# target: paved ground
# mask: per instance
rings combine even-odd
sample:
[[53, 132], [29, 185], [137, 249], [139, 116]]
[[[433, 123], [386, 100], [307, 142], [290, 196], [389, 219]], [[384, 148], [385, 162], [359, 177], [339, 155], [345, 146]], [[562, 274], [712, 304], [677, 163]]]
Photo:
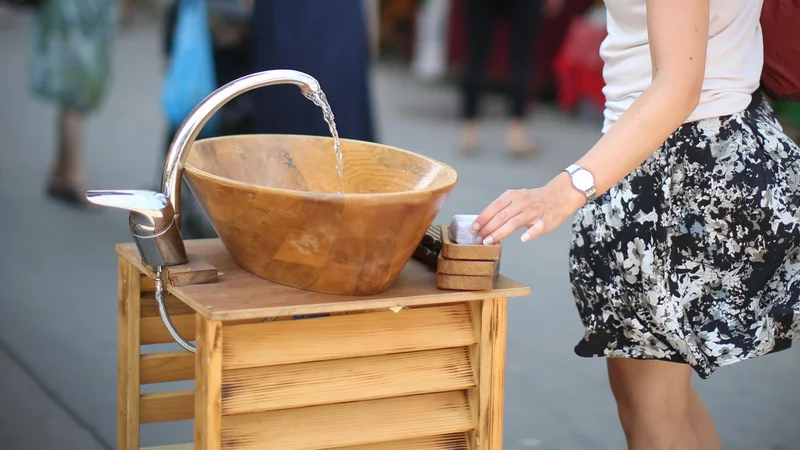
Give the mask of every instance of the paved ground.
[[[111, 449], [115, 440], [116, 369], [116, 265], [113, 244], [129, 240], [124, 212], [78, 213], [48, 201], [43, 194], [43, 181], [50, 163], [53, 144], [54, 114], [49, 105], [33, 100], [27, 92], [26, 69], [30, 22], [18, 17], [0, 28], [0, 249], [0, 307], [0, 448], [11, 450], [68, 450]], [[530, 448], [574, 450], [624, 449], [602, 361], [575, 358], [571, 347], [583, 335], [568, 288], [566, 269], [567, 229], [562, 229], [527, 246], [509, 239], [504, 256], [504, 272], [533, 286], [533, 296], [511, 302], [506, 400], [506, 449]], [[597, 137], [598, 123], [580, 123], [542, 107], [529, 126], [545, 148], [542, 156], [523, 163], [502, 158], [501, 122], [496, 118], [503, 105], [493, 102], [485, 136], [486, 147], [480, 155], [465, 159], [455, 153], [457, 98], [450, 87], [418, 84], [402, 68], [385, 66], [376, 70], [377, 107], [383, 142], [423, 153], [454, 165], [461, 180], [439, 216], [443, 222], [456, 213], [474, 213], [507, 188], [537, 186], [585, 151]], [[90, 173], [96, 188], [148, 188], [160, 173], [162, 132], [158, 98], [160, 83], [157, 29], [146, 22], [124, 32], [117, 41], [114, 85], [104, 109], [88, 123], [86, 149]], [[730, 450], [800, 449], [800, 394], [796, 382], [800, 367], [800, 352], [791, 351], [720, 371], [713, 381], [698, 383]], [[167, 444], [191, 440], [191, 423], [147, 426], [143, 431], [143, 445]]]

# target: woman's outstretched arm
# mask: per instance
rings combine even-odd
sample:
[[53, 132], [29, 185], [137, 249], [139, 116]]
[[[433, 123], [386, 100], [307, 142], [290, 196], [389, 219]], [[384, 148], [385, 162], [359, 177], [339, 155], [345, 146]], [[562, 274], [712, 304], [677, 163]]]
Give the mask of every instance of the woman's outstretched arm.
[[[698, 104], [704, 78], [709, 28], [709, 0], [647, 0], [647, 23], [653, 72], [651, 85], [640, 95], [611, 128], [577, 163], [593, 174], [598, 196], [606, 192], [652, 155], [689, 116]], [[511, 190], [504, 193], [480, 214], [474, 227], [485, 244], [497, 242], [524, 226], [530, 228], [521, 236], [524, 242], [556, 228], [585, 203], [585, 196], [573, 188], [568, 174], [561, 173], [543, 187], [536, 189]]]

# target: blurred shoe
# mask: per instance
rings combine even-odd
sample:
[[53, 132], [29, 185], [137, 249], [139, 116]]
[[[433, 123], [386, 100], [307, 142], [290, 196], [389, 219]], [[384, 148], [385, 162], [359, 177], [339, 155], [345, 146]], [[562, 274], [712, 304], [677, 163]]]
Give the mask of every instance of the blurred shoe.
[[509, 124], [506, 135], [506, 142], [508, 154], [513, 157], [522, 157], [531, 155], [537, 152], [537, 148], [527, 135], [527, 131], [525, 128], [524, 123], [515, 121]]
[[78, 187], [51, 181], [48, 185], [46, 192], [48, 196], [65, 204], [74, 207], [82, 209], [89, 209], [93, 205], [87, 200], [85, 195], [86, 189]]
[[479, 141], [478, 125], [473, 122], [468, 122], [463, 127], [461, 134], [460, 143], [459, 147], [462, 154], [469, 155], [476, 153]]

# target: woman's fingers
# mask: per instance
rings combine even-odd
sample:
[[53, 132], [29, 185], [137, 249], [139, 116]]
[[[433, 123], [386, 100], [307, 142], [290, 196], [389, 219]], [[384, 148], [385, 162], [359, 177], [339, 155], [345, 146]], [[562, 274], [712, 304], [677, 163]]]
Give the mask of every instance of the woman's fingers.
[[485, 236], [482, 230], [498, 213], [510, 205], [512, 200], [511, 191], [507, 191], [500, 196], [483, 210], [476, 219], [472, 227], [473, 232], [481, 232], [481, 235]]
[[544, 225], [545, 225], [544, 221], [540, 219], [536, 219], [532, 225], [524, 232], [521, 238], [522, 242], [527, 242], [536, 238], [541, 235], [544, 229]]
[[518, 229], [525, 225], [526, 221], [525, 215], [525, 211], [520, 211], [518, 214], [505, 221], [496, 229], [483, 239], [483, 244], [490, 245], [499, 242]]
[[505, 208], [490, 218], [488, 222], [484, 224], [478, 233], [478, 243], [486, 243], [485, 240], [510, 220], [521, 213], [520, 203], [513, 201]]
[[476, 243], [490, 245], [498, 242], [523, 226], [530, 226], [522, 237], [523, 242], [531, 240], [543, 233], [545, 227], [542, 218], [542, 203], [535, 192], [523, 190], [517, 190], [506, 192], [484, 209], [475, 221], [472, 228], [479, 236]]

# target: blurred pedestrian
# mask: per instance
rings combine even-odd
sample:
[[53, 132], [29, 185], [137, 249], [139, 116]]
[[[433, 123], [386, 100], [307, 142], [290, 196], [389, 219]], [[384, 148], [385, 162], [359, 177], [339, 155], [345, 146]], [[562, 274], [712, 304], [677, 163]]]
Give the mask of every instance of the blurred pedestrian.
[[[509, 39], [510, 68], [507, 83], [509, 121], [506, 128], [506, 145], [509, 153], [516, 156], [529, 154], [535, 151], [535, 146], [528, 136], [525, 122], [527, 101], [532, 71], [531, 65], [535, 44], [545, 0], [466, 0], [466, 13], [467, 55], [461, 87], [462, 110], [461, 115], [463, 122], [460, 149], [465, 153], [472, 153], [477, 150], [479, 143], [479, 126], [478, 122], [479, 104], [492, 47], [495, 24], [501, 19], [507, 19], [510, 28]], [[555, 11], [563, 5], [563, 0], [547, 0], [548, 10]]]
[[706, 380], [720, 368], [788, 348], [800, 334], [800, 148], [787, 137], [759, 89], [765, 52], [761, 22], [763, 0], [604, 0], [608, 10], [608, 36], [602, 47], [606, 101], [604, 135], [586, 154], [541, 188], [507, 191], [480, 213], [475, 226], [483, 243], [491, 244], [524, 227], [523, 242], [560, 227], [575, 212], [570, 253], [570, 279], [585, 333], [574, 349], [582, 357], [607, 357], [608, 375], [630, 450], [720, 450], [722, 446], [713, 422], [691, 381], [693, 373]]
[[[330, 1], [308, 0], [258, 0], [254, 2], [253, 21], [254, 67], [256, 71], [275, 69], [293, 69], [307, 73], [318, 80], [332, 108], [340, 137], [368, 141], [376, 141], [372, 106], [370, 76], [371, 55], [375, 50], [375, 0], [342, 0]], [[295, 86], [279, 85], [255, 91], [255, 132], [331, 136], [319, 107], [303, 98]]]
[[56, 160], [46, 190], [53, 198], [75, 205], [87, 205], [84, 195], [87, 186], [87, 179], [83, 158], [83, 136], [86, 116], [96, 111], [105, 97], [109, 83], [111, 47], [116, 21], [116, 0], [47, 0], [36, 10], [35, 37], [30, 72], [30, 81], [33, 92], [58, 107], [57, 124]]

